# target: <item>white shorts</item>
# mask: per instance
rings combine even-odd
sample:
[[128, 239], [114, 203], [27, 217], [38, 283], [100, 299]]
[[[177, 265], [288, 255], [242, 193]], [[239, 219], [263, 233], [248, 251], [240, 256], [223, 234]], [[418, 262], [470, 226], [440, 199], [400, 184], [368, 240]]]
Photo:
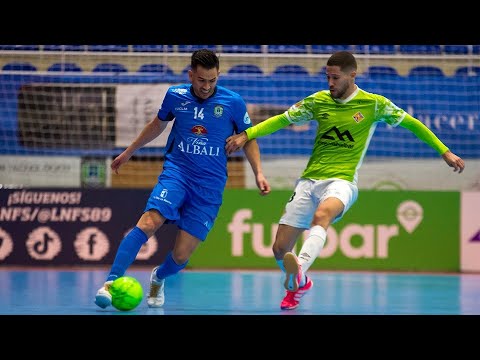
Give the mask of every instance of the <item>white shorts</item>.
[[285, 211], [278, 224], [284, 224], [299, 228], [309, 229], [315, 212], [319, 204], [329, 197], [334, 197], [339, 199], [344, 205], [344, 211], [334, 219], [331, 223], [337, 223], [355, 202], [358, 196], [358, 187], [350, 182], [340, 179], [316, 180], [299, 178], [296, 183], [293, 195], [285, 207]]

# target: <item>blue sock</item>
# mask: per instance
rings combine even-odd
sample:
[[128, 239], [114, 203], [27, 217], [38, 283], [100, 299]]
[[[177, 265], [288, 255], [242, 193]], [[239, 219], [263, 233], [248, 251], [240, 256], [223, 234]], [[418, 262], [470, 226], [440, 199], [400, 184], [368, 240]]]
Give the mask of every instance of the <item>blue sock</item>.
[[188, 259], [184, 264], [180, 265], [179, 265], [173, 260], [171, 252], [169, 252], [166, 257], [162, 265], [157, 269], [156, 274], [157, 278], [162, 279], [164, 279], [169, 276], [177, 273], [181, 270], [187, 265], [188, 261]]
[[283, 262], [283, 259], [279, 260], [276, 260], [277, 264], [282, 271], [283, 273], [287, 273], [286, 272]]
[[146, 234], [139, 228], [136, 225], [125, 237], [121, 242], [117, 252], [116, 256], [112, 265], [111, 270], [107, 278], [107, 281], [113, 280], [124, 275], [128, 267], [132, 264], [136, 257], [139, 251], [142, 246], [148, 239]]

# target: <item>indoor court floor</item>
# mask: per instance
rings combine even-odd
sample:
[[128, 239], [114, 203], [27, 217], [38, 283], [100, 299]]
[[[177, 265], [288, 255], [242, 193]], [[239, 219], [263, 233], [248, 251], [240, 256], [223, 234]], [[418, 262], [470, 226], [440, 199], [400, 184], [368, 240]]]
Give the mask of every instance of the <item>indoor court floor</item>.
[[441, 274], [309, 271], [314, 284], [313, 289], [305, 295], [297, 309], [289, 311], [280, 310], [280, 302], [285, 293], [279, 271], [202, 271], [186, 270], [167, 279], [165, 287], [165, 304], [163, 308], [149, 309], [146, 303], [150, 271], [146, 269], [130, 269], [126, 275], [136, 277], [143, 285], [145, 296], [141, 304], [133, 311], [123, 312], [112, 307], [105, 309], [98, 308], [93, 301], [97, 290], [105, 280], [106, 270], [100, 269], [91, 270], [81, 269], [68, 270], [42, 269], [18, 269], [0, 268], [0, 315], [476, 315], [480, 314], [480, 274]]

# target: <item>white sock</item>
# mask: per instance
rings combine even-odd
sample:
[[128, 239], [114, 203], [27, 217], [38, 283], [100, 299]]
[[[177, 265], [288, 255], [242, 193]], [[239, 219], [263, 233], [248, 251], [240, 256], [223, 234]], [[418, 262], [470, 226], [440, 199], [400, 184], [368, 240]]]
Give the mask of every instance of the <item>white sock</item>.
[[303, 277], [300, 283], [300, 286], [304, 286], [306, 282], [305, 274], [310, 267], [318, 256], [326, 241], [326, 230], [322, 226], [316, 225], [310, 229], [309, 235], [303, 244], [298, 256], [299, 263], [302, 267]]

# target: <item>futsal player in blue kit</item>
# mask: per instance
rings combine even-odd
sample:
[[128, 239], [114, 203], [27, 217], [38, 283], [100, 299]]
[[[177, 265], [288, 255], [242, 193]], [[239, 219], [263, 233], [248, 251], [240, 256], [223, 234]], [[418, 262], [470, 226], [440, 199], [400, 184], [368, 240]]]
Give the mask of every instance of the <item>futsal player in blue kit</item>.
[[[252, 125], [244, 100], [236, 93], [217, 84], [219, 76], [219, 59], [215, 53], [207, 49], [200, 49], [191, 54], [191, 68], [188, 73], [190, 84], [173, 85], [169, 88], [156, 117], [148, 123], [136, 138], [111, 164], [111, 169], [117, 173], [120, 167], [129, 160], [135, 151], [158, 137], [165, 129], [169, 121], [174, 121], [165, 149], [165, 159], [162, 172], [158, 177], [158, 182], [151, 193], [143, 213], [135, 226], [120, 243], [112, 266], [104, 284], [98, 291], [94, 303], [104, 309], [112, 304], [112, 297], [108, 290], [114, 280], [124, 275], [128, 268], [134, 261], [142, 245], [165, 223], [176, 223], [178, 230], [173, 250], [167, 254], [163, 263], [153, 269], [150, 278], [150, 288], [147, 298], [148, 307], [161, 307], [164, 303], [164, 279], [184, 269], [196, 248], [205, 240], [215, 221], [222, 203], [223, 193], [227, 180], [227, 155], [225, 149], [226, 139], [235, 133], [241, 133]], [[271, 188], [262, 171], [259, 148], [255, 139], [247, 142], [243, 149], [252, 169], [261, 195], [269, 194]]]

